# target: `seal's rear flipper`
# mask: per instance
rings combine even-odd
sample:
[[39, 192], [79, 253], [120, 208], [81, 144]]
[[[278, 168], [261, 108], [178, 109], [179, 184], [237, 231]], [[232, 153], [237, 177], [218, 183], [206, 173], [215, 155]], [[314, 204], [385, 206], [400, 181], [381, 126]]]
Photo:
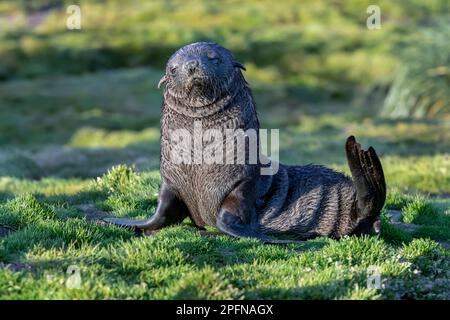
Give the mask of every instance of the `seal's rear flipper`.
[[248, 225], [243, 224], [231, 213], [227, 211], [221, 211], [218, 217], [216, 224], [219, 230], [231, 236], [239, 238], [255, 238], [265, 243], [274, 244], [299, 243], [304, 243], [304, 241], [292, 240], [274, 239], [266, 235], [257, 232]]
[[224, 200], [219, 210], [216, 220], [216, 225], [218, 229], [227, 234], [235, 237], [244, 238], [255, 238], [265, 243], [281, 244], [284, 243], [304, 243], [304, 241], [294, 240], [288, 240], [274, 239], [254, 229], [249, 222], [253, 215], [252, 210], [254, 210], [254, 200], [253, 198], [255, 185], [253, 181], [242, 181], [232, 190]]
[[346, 145], [346, 150], [347, 158], [357, 195], [358, 214], [358, 218], [365, 223], [369, 222], [378, 224], [373, 226], [376, 230], [378, 226], [380, 212], [383, 207], [386, 197], [386, 185], [383, 170], [379, 159], [374, 149], [370, 146], [368, 151], [363, 150], [360, 145], [356, 140], [354, 136], [350, 136], [347, 140]]

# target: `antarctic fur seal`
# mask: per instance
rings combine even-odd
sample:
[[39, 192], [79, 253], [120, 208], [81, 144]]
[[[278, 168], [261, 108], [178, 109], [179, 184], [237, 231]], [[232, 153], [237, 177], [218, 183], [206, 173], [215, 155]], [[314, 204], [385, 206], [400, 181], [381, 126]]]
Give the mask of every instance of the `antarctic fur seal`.
[[[147, 220], [134, 220], [115, 218], [105, 218], [108, 222], [142, 231], [146, 234], [170, 225], [180, 223], [188, 216], [198, 228], [202, 228], [207, 225], [214, 226], [226, 234], [237, 237], [253, 237], [269, 243], [293, 242], [289, 240], [274, 239], [278, 235], [290, 235], [301, 241], [319, 236], [338, 238], [347, 235], [360, 235], [379, 231], [379, 219], [386, 195], [386, 186], [382, 167], [375, 150], [371, 147], [365, 152], [352, 136], [348, 137], [345, 148], [352, 178], [319, 165], [296, 166], [279, 164], [277, 172], [272, 175], [262, 175], [260, 169], [267, 164], [250, 162], [247, 155], [244, 163], [228, 164], [197, 162], [190, 163], [174, 162], [171, 153], [175, 147], [172, 134], [178, 130], [188, 137], [195, 134], [196, 124], [200, 121], [203, 129], [236, 130], [260, 129], [254, 101], [251, 91], [241, 71], [245, 67], [235, 60], [230, 51], [214, 43], [199, 42], [187, 45], [175, 52], [168, 61], [165, 74], [158, 86], [165, 85], [161, 122], [161, 144], [160, 161], [161, 185], [156, 212]], [[239, 151], [249, 152], [249, 146], [246, 142]], [[256, 133], [257, 146], [259, 155], [259, 134]], [[191, 150], [184, 150], [189, 157]]]

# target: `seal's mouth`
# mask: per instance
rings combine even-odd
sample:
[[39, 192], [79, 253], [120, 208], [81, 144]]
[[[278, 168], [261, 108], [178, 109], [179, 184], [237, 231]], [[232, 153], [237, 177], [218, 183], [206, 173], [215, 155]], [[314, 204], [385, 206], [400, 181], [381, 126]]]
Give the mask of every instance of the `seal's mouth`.
[[198, 76], [200, 75], [190, 76], [186, 84], [186, 87], [189, 89], [194, 89], [192, 88], [200, 89], [206, 87], [208, 80], [206, 77]]
[[204, 82], [204, 78], [196, 76], [197, 77], [192, 77], [190, 81], [191, 83], [196, 84], [202, 84]]

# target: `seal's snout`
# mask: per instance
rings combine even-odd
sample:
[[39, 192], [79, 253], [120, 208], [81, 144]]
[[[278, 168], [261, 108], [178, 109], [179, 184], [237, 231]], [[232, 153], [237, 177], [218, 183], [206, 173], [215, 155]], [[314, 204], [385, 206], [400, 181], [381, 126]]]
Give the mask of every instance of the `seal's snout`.
[[188, 75], [192, 76], [198, 72], [200, 67], [200, 61], [197, 59], [192, 59], [187, 61], [186, 61], [183, 66]]

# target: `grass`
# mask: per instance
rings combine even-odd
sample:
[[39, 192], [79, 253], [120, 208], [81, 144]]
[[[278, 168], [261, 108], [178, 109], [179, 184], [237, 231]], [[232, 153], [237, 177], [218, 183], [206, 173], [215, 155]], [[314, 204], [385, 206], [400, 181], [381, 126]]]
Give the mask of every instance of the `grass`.
[[[137, 238], [129, 231], [86, 221], [79, 205], [94, 204], [97, 210], [109, 211], [111, 215], [144, 218], [155, 210], [159, 183], [158, 163], [159, 135], [157, 124], [159, 113], [158, 92], [152, 87], [160, 75], [157, 71], [140, 68], [81, 76], [58, 77], [57, 90], [46, 90], [46, 84], [55, 79], [17, 80], [0, 86], [7, 102], [3, 111], [4, 144], [0, 154], [0, 223], [16, 228], [16, 232], [0, 239], [0, 262], [19, 266], [14, 270], [0, 268], [0, 297], [4, 299], [69, 298], [98, 299], [112, 298], [163, 299], [201, 298], [252, 299], [269, 298], [338, 299], [448, 298], [448, 251], [440, 248], [436, 241], [450, 241], [449, 215], [444, 213], [450, 206], [445, 197], [450, 193], [450, 161], [445, 153], [448, 148], [448, 123], [443, 120], [424, 121], [414, 120], [381, 121], [359, 116], [362, 110], [338, 105], [306, 105], [293, 109], [286, 107], [286, 101], [295, 101], [295, 96], [289, 95], [274, 104], [266, 96], [277, 95], [275, 89], [260, 95], [265, 89], [255, 80], [255, 94], [263, 127], [281, 128], [280, 160], [289, 163], [323, 163], [348, 173], [343, 148], [345, 137], [354, 133], [364, 145], [373, 144], [381, 155], [389, 187], [387, 208], [403, 210], [403, 220], [421, 225], [413, 234], [393, 227], [385, 218], [382, 237], [350, 238], [341, 240], [319, 239], [306, 242], [304, 246], [282, 246], [262, 245], [253, 240], [237, 240], [226, 236], [204, 237], [187, 221], [182, 225], [166, 229], [149, 238]], [[367, 268], [373, 265], [379, 267], [385, 284], [382, 290], [366, 289]], [[67, 268], [72, 265], [79, 266], [82, 278], [81, 289], [72, 290], [65, 285]], [[402, 251], [424, 250], [421, 246], [434, 248], [433, 259], [403, 257]], [[106, 99], [101, 92], [129, 90], [132, 101]], [[142, 115], [146, 123], [133, 123], [129, 110], [138, 118]], [[37, 109], [27, 108], [31, 100], [36, 102]], [[8, 126], [19, 118], [18, 127]], [[330, 107], [339, 112], [331, 116]], [[76, 85], [65, 92], [67, 84]], [[35, 123], [48, 124], [48, 129]], [[112, 165], [124, 164], [111, 170]]]
[[403, 208], [402, 213], [402, 219], [404, 223], [424, 224], [430, 221], [436, 220], [438, 216], [438, 212], [433, 206], [433, 205], [424, 198], [419, 196], [416, 196]]
[[413, 116], [420, 118], [427, 116], [430, 117], [441, 117], [446, 115], [450, 109], [448, 90], [448, 82], [450, 75], [450, 69], [447, 67], [450, 62], [448, 56], [439, 53], [449, 50], [442, 46], [447, 46], [450, 41], [450, 25], [448, 21], [435, 28], [428, 29], [420, 32], [414, 42], [416, 45], [412, 46], [408, 45], [402, 54], [402, 66], [395, 78], [387, 96], [383, 108], [383, 113], [395, 117]]
[[[221, 13], [216, 6], [205, 1], [183, 2], [168, 11], [163, 2], [150, 1], [138, 9], [115, 0], [82, 2], [85, 32], [64, 32], [60, 19], [65, 10], [50, 11], [39, 26], [32, 26], [25, 20], [43, 5], [63, 3], [58, 0], [38, 0], [32, 4], [4, 1], [0, 5], [0, 80], [0, 160], [0, 299], [397, 299], [449, 299], [450, 277], [450, 122], [447, 114], [430, 119], [404, 117], [392, 119], [377, 116], [383, 104], [385, 89], [401, 62], [394, 49], [405, 42], [419, 26], [428, 25], [433, 15], [449, 13], [445, 1], [433, 0], [426, 4], [382, 1], [383, 28], [378, 33], [364, 28], [368, 1], [353, 0], [330, 4], [320, 1], [314, 4], [285, 1], [282, 6], [266, 1], [251, 1], [238, 7], [229, 4]], [[300, 245], [263, 245], [256, 240], [202, 235], [188, 220], [148, 237], [137, 237], [130, 231], [103, 224], [96, 220], [106, 213], [113, 216], [141, 218], [150, 216], [155, 209], [159, 190], [159, 128], [161, 92], [155, 87], [163, 73], [161, 66], [174, 49], [187, 42], [204, 39], [217, 41], [232, 49], [247, 68], [245, 75], [253, 89], [262, 128], [280, 128], [280, 162], [295, 164], [320, 163], [349, 174], [344, 151], [345, 138], [354, 134], [364, 147], [374, 146], [382, 160], [388, 186], [388, 196], [382, 216], [382, 235], [374, 237], [348, 237], [338, 241], [324, 238], [313, 239]], [[71, 276], [67, 273], [72, 265], [80, 269], [80, 289], [72, 289], [66, 285]], [[374, 267], [381, 273], [382, 289], [367, 288], [367, 279]], [[401, 222], [416, 225], [412, 232], [399, 228], [391, 219], [392, 210], [401, 211]], [[16, 16], [18, 22], [3, 28], [2, 18]], [[4, 225], [16, 230], [1, 237]]]
[[[58, 77], [57, 90], [46, 90], [46, 84], [54, 78], [10, 81], [0, 87], [7, 101], [3, 113], [4, 142], [0, 155], [0, 223], [18, 230], [0, 240], [0, 261], [17, 267], [0, 269], [0, 297], [4, 299], [82, 299], [107, 299], [111, 298], [162, 299], [253, 299], [268, 298], [335, 299], [448, 298], [449, 251], [441, 248], [437, 241], [450, 241], [449, 211], [450, 175], [448, 151], [448, 123], [444, 120], [378, 120], [364, 116], [363, 110], [338, 104], [315, 104], [307, 102], [296, 108], [286, 106], [287, 101], [296, 101], [295, 93], [289, 94], [274, 104], [269, 95], [277, 96], [277, 89], [269, 90], [256, 80], [252, 80], [262, 125], [271, 128], [281, 128], [280, 160], [289, 163], [322, 163], [348, 173], [342, 144], [348, 135], [355, 134], [364, 146], [374, 145], [383, 161], [389, 188], [387, 209], [403, 210], [403, 221], [416, 223], [420, 226], [412, 233], [393, 227], [385, 216], [382, 237], [348, 238], [338, 241], [320, 238], [298, 245], [281, 246], [263, 245], [253, 240], [237, 240], [226, 236], [204, 237], [187, 220], [180, 226], [168, 228], [149, 238], [135, 237], [132, 232], [87, 221], [80, 205], [90, 204], [112, 215], [141, 218], [147, 217], [155, 209], [159, 184], [158, 164], [159, 136], [157, 125], [159, 114], [158, 92], [153, 88], [160, 74], [148, 67], [80, 76]], [[366, 283], [369, 266], [378, 266], [384, 283], [382, 290], [368, 289]], [[66, 269], [72, 265], [80, 267], [82, 283], [80, 289], [68, 289]], [[108, 92], [122, 91], [132, 101], [107, 99], [100, 92]], [[128, 110], [132, 110], [138, 119], [141, 114], [146, 123], [133, 122]], [[12, 119], [19, 119], [19, 128], [8, 126]], [[30, 101], [36, 101], [37, 109], [26, 108]], [[63, 93], [66, 84], [75, 84], [71, 89]], [[35, 124], [46, 122], [51, 130]]]
[[[31, 269], [13, 271], [3, 268], [0, 272], [0, 297], [4, 299], [130, 299], [274, 299], [348, 299], [413, 298], [448, 299], [448, 277], [450, 258], [449, 253], [428, 237], [433, 234], [423, 230], [411, 235], [392, 227], [384, 219], [382, 237], [348, 237], [339, 241], [323, 238], [308, 241], [303, 245], [262, 245], [257, 240], [245, 239], [238, 240], [227, 236], [204, 237], [188, 222], [162, 230], [152, 237], [137, 237], [130, 231], [85, 220], [77, 205], [88, 202], [95, 204], [97, 208], [109, 211], [118, 216], [146, 217], [155, 208], [160, 177], [157, 171], [138, 173], [128, 166], [118, 166], [97, 180], [90, 180], [78, 193], [73, 193], [70, 183], [56, 192], [19, 194], [13, 187], [3, 187], [2, 192], [15, 194], [0, 205], [0, 222], [13, 227], [18, 231], [0, 240], [0, 261], [24, 264]], [[418, 210], [417, 216], [430, 216], [425, 209], [432, 205], [421, 198], [403, 195], [403, 200], [390, 199], [386, 205], [390, 208], [404, 207], [404, 214]], [[365, 286], [369, 268], [375, 266], [382, 272], [383, 290], [369, 289]], [[71, 289], [66, 286], [68, 267], [74, 265], [80, 268], [82, 282], [80, 289]], [[422, 226], [433, 228], [438, 216], [448, 222], [448, 216], [438, 211], [432, 221], [424, 220]], [[38, 182], [44, 189], [48, 182]], [[447, 233], [443, 240], [450, 240]]]
[[[237, 6], [235, 0], [229, 0], [218, 3], [204, 0], [136, 1], [131, 5], [120, 0], [78, 1], [82, 13], [81, 30], [67, 31], [65, 22], [68, 16], [65, 9], [72, 3], [66, 0], [18, 1], [4, 0], [0, 6], [0, 79], [30, 78], [48, 75], [75, 74], [109, 69], [145, 66], [161, 69], [172, 52], [184, 44], [201, 40], [216, 41], [231, 49], [255, 77], [268, 83], [277, 83], [301, 89], [308, 96], [328, 96], [339, 98], [353, 96], [362, 88], [386, 87], [396, 74], [398, 68], [408, 68], [419, 81], [411, 83], [402, 78], [387, 105], [392, 106], [397, 98], [403, 102], [399, 110], [393, 115], [405, 114], [403, 105], [407, 105], [407, 109], [415, 109], [416, 105], [409, 106], [411, 100], [420, 100], [432, 109], [431, 116], [444, 116], [448, 110], [442, 90], [446, 88], [445, 55], [429, 54], [426, 49], [418, 50], [420, 56], [400, 54], [398, 48], [417, 47], [417, 43], [428, 41], [427, 37], [417, 38], [417, 34], [430, 33], [436, 37], [434, 48], [441, 52], [448, 52], [448, 18], [450, 11], [447, 0], [432, 0], [425, 4], [403, 0], [394, 2], [385, 0], [379, 0], [377, 4], [382, 10], [382, 28], [375, 31], [366, 28], [367, 8], [374, 3], [368, 0], [349, 0], [336, 2], [285, 0], [282, 4], [269, 1], [249, 0]], [[409, 96], [402, 88], [418, 88], [422, 91], [424, 85], [428, 88], [420, 95]], [[429, 69], [436, 69], [438, 79], [433, 76], [429, 79], [423, 76]], [[432, 62], [424, 62], [418, 71], [414, 68], [416, 60], [425, 61], [424, 56]], [[439, 20], [444, 21], [435, 29], [430, 29]], [[442, 29], [442, 37], [435, 36]], [[424, 112], [414, 112], [420, 116]], [[434, 96], [442, 98], [434, 100]]]

